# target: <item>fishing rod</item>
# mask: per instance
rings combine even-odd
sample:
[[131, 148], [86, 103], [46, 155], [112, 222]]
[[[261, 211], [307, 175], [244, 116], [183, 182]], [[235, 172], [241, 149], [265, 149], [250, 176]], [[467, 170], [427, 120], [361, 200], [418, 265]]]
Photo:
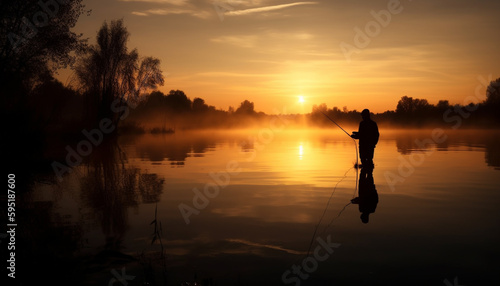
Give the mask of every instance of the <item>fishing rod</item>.
[[352, 138], [350, 134], [345, 130], [335, 121], [322, 111], [320, 111], [322, 114], [335, 124], [350, 137]]
[[359, 167], [359, 163], [358, 158], [359, 158], [357, 144], [355, 139], [351, 137], [351, 135], [339, 125], [336, 121], [331, 118], [326, 114], [322, 111], [320, 111], [323, 115], [336, 125], [345, 133], [354, 141], [356, 153], [356, 163], [355, 167], [357, 168]]
[[[316, 234], [321, 223], [325, 215], [331, 200], [336, 190], [338, 185], [346, 178], [347, 174], [352, 168], [352, 166], [344, 175], [342, 179], [338, 181], [334, 188], [332, 193], [328, 201], [324, 211], [318, 223], [315, 228], [309, 247], [307, 251], [307, 256], [308, 256], [313, 243], [315, 238], [316, 238]], [[356, 154], [356, 163], [354, 167], [356, 170], [356, 175], [354, 192], [358, 191], [358, 166], [359, 168], [358, 159], [358, 150], [356, 140], [344, 129], [334, 120], [324, 113], [325, 112], [320, 111], [323, 115], [336, 125], [354, 141]], [[337, 216], [333, 218], [323, 231], [322, 234], [324, 234], [328, 228], [333, 222], [333, 221], [337, 219], [351, 203], [346, 204]]]
[[[329, 206], [330, 202], [336, 191], [339, 184], [346, 178], [348, 173], [353, 167], [347, 170], [342, 178], [338, 181], [333, 190], [327, 202], [326, 206], [320, 219], [314, 230], [307, 252], [304, 254], [308, 257], [318, 230], [325, 216]], [[356, 153], [356, 164], [354, 167], [356, 170], [356, 175], [354, 192], [353, 197], [354, 199], [355, 194], [358, 189], [358, 173], [359, 169], [358, 158], [358, 150], [356, 140], [344, 129], [334, 120], [324, 113], [325, 112], [320, 111], [323, 115], [336, 125], [354, 141]], [[323, 231], [320, 235], [323, 235], [336, 219], [338, 219], [348, 206], [352, 204], [352, 202], [347, 203], [337, 215], [336, 217], [332, 218], [330, 222], [326, 225]], [[300, 257], [296, 262], [300, 261]]]

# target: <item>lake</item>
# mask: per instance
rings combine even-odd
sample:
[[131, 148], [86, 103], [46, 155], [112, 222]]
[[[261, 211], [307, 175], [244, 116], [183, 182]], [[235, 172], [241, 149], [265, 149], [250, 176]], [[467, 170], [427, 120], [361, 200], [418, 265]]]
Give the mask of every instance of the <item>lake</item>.
[[[100, 146], [79, 166], [57, 183], [38, 180], [32, 185], [32, 191], [18, 198], [19, 275], [39, 277], [68, 285], [450, 285], [498, 285], [500, 226], [500, 131], [445, 130], [443, 134], [432, 130], [381, 130], [381, 137], [375, 151], [374, 170], [355, 169], [356, 149], [353, 141], [338, 129], [310, 130], [275, 130], [263, 128], [249, 130], [183, 131], [162, 135], [121, 136], [116, 143]], [[358, 194], [358, 187], [362, 188], [365, 193]], [[366, 213], [363, 223], [360, 211]]]

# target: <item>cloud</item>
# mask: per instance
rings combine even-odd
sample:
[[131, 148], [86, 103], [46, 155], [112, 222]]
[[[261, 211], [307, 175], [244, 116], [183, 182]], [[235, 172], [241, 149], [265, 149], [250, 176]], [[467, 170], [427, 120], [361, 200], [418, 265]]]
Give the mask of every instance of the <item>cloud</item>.
[[137, 16], [171, 15], [182, 15], [182, 14], [204, 19], [210, 18], [211, 14], [211, 11], [207, 11], [198, 7], [192, 3], [190, 3], [190, 0], [119, 0], [117, 1], [130, 2], [137, 2], [158, 4], [157, 8], [153, 8], [146, 10], [138, 11], [134, 11], [130, 13]]
[[133, 15], [140, 16], [148, 16], [148, 14], [143, 12], [137, 12], [136, 11], [132, 12]]
[[176, 15], [185, 14], [200, 18], [205, 19], [210, 17], [210, 13], [205, 11], [200, 10], [186, 9], [170, 9], [172, 8], [166, 9], [159, 8], [157, 9], [151, 9], [139, 12], [137, 11], [132, 12], [133, 15], [141, 16], [160, 15]]
[[232, 72], [218, 71], [214, 71], [212, 72], [206, 72], [198, 73], [195, 75], [202, 77], [232, 77], [239, 78], [237, 77], [253, 78], [257, 77], [259, 78], [263, 78], [278, 77], [279, 75], [280, 74], [260, 73], [242, 73]]
[[254, 35], [251, 35], [247, 36], [223, 36], [212, 39], [210, 40], [217, 43], [225, 43], [245, 48], [252, 48], [256, 46], [256, 43], [258, 39], [258, 37]]
[[296, 2], [294, 3], [285, 4], [277, 5], [260, 7], [247, 9], [239, 10], [235, 10], [226, 12], [225, 15], [245, 15], [254, 13], [267, 12], [271, 11], [278, 10], [290, 7], [302, 5], [306, 5], [317, 4], [317, 2]]
[[264, 30], [258, 34], [240, 35], [227, 35], [215, 37], [210, 39], [214, 43], [231, 45], [242, 48], [258, 48], [258, 53], [283, 53], [280, 51], [286, 50], [293, 45], [296, 52], [300, 44], [303, 49], [305, 45], [309, 50], [313, 44], [312, 42], [315, 37], [313, 34], [305, 32], [281, 32], [273, 30]]
[[[199, 18], [206, 19], [210, 18], [213, 13], [212, 9], [208, 11], [199, 5], [195, 5], [188, 0], [117, 0], [124, 2], [138, 2], [160, 4], [158, 8], [141, 11], [133, 11], [132, 14], [138, 16], [167, 15], [177, 15], [184, 14]], [[285, 4], [256, 7], [254, 6], [264, 4], [264, 2], [260, 0], [242, 1], [244, 0], [230, 0], [226, 1], [222, 0], [221, 2], [210, 2], [217, 7], [223, 8], [223, 15], [245, 15], [255, 13], [259, 13], [279, 10], [295, 6], [317, 4], [317, 2], [297, 2]], [[236, 6], [240, 6], [240, 10], [236, 10]], [[246, 9], [247, 7], [251, 7], [255, 7]]]

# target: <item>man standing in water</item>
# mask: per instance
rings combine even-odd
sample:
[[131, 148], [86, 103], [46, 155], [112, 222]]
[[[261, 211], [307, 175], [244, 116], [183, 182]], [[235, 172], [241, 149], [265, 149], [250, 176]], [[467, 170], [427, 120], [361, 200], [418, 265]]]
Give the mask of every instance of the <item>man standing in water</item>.
[[360, 122], [358, 131], [352, 133], [351, 137], [355, 139], [359, 139], [359, 150], [362, 167], [366, 167], [373, 168], [374, 164], [373, 163], [374, 149], [377, 143], [378, 143], [379, 135], [378, 127], [376, 122], [370, 119], [370, 112], [368, 109], [364, 109], [361, 114], [363, 120]]

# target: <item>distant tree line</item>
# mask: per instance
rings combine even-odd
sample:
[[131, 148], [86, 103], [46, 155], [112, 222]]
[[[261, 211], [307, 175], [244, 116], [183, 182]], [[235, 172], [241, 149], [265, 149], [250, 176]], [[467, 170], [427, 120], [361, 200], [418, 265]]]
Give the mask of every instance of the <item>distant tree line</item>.
[[[70, 0], [42, 7], [43, 1], [28, 0], [24, 1], [0, 1], [0, 14], [3, 20], [0, 26], [0, 92], [2, 123], [6, 132], [30, 148], [44, 148], [42, 143], [32, 147], [32, 142], [46, 142], [48, 137], [77, 134], [84, 128], [95, 128], [102, 119], [109, 119], [117, 130], [125, 130], [127, 126], [135, 126], [139, 129], [150, 128], [147, 124], [166, 129], [225, 127], [242, 127], [248, 124], [256, 124], [267, 121], [269, 115], [256, 111], [253, 101], [245, 100], [236, 108], [230, 107], [226, 110], [216, 108], [198, 96], [192, 100], [181, 90], [172, 90], [167, 95], [157, 90], [164, 82], [159, 59], [148, 56], [140, 56], [137, 50], [128, 48], [129, 34], [122, 20], [104, 22], [97, 33], [95, 44], [89, 45], [82, 35], [71, 32], [81, 15], [86, 13], [81, 0]], [[466, 106], [452, 105], [446, 100], [441, 100], [435, 106], [424, 99], [403, 96], [393, 110], [373, 115], [380, 123], [400, 126], [453, 125], [460, 119], [467, 124], [487, 127], [500, 125], [500, 79], [491, 82], [487, 89], [487, 99], [483, 102]], [[360, 120], [358, 111], [335, 107], [329, 109], [325, 103], [313, 106], [311, 113], [304, 115], [290, 115], [290, 120], [314, 126], [331, 126], [322, 112], [341, 122], [356, 122]], [[54, 78], [56, 71], [63, 67], [73, 67], [75, 72], [73, 78], [65, 85]], [[35, 16], [45, 12], [47, 17]]]
[[[373, 114], [371, 118], [383, 125], [398, 127], [418, 127], [441, 126], [455, 128], [462, 126], [481, 127], [485, 128], [500, 127], [500, 78], [490, 82], [486, 92], [486, 101], [464, 105], [457, 104], [451, 105], [448, 100], [440, 100], [434, 105], [429, 103], [427, 99], [422, 99], [405, 96], [401, 97], [396, 106], [396, 110], [389, 110], [382, 113]], [[349, 111], [345, 106], [341, 111], [337, 106], [329, 110], [325, 103], [318, 105], [314, 105], [311, 113], [309, 116], [309, 122], [314, 125], [321, 126], [327, 126], [332, 124], [328, 120], [322, 113], [327, 114], [339, 122], [355, 122], [360, 120], [359, 112], [355, 110]]]
[[172, 90], [167, 94], [157, 90], [148, 94], [144, 94], [137, 106], [131, 113], [130, 117], [125, 123], [122, 130], [136, 131], [141, 132], [147, 131], [145, 126], [152, 128], [160, 128], [160, 130], [191, 129], [222, 127], [228, 128], [235, 127], [243, 127], [247, 125], [261, 120], [267, 116], [264, 113], [255, 111], [254, 103], [244, 99], [236, 109], [231, 106], [226, 110], [218, 109], [214, 106], [206, 104], [205, 100], [199, 97], [195, 97], [192, 101], [182, 90]]

